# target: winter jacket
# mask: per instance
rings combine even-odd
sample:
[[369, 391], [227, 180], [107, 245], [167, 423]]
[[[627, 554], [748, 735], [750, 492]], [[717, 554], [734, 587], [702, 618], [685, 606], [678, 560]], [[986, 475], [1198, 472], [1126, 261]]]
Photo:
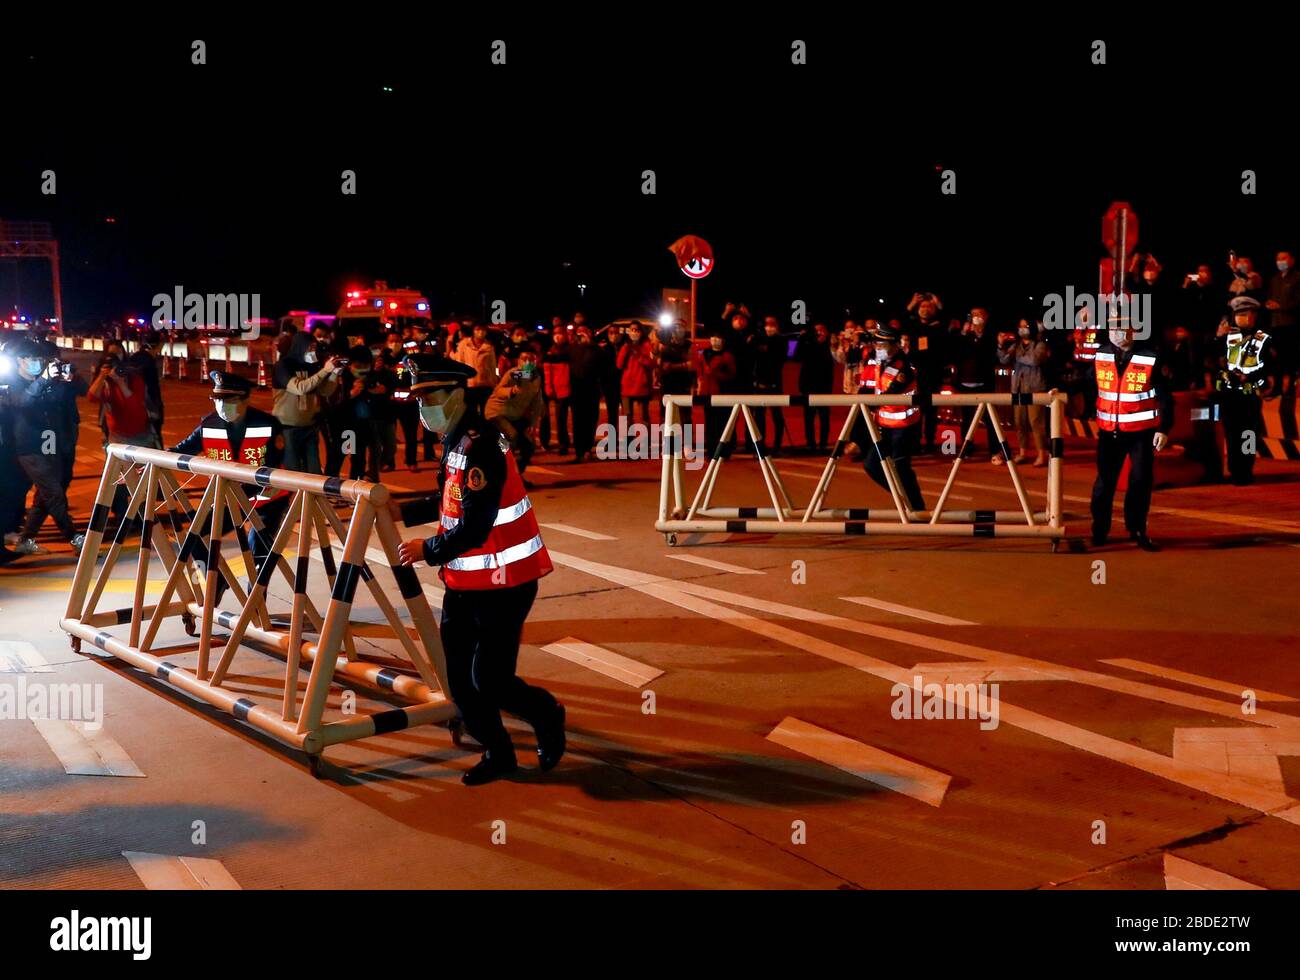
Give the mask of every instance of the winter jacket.
[[620, 392], [623, 396], [640, 398], [650, 396], [652, 392], [654, 364], [655, 364], [649, 341], [643, 340], [634, 345], [630, 342], [624, 344], [619, 348], [617, 356], [617, 367], [622, 372]]

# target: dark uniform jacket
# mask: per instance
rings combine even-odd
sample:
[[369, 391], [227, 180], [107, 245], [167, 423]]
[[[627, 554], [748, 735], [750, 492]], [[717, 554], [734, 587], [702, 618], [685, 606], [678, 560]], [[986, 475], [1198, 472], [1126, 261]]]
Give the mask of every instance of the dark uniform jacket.
[[[167, 451], [192, 456], [205, 456], [203, 429], [224, 429], [232, 452], [230, 462], [247, 464], [241, 457], [240, 450], [247, 430], [251, 427], [269, 426], [273, 431], [267, 443], [264, 466], [277, 469], [282, 465], [284, 447], [283, 426], [274, 416], [262, 410], [249, 406], [244, 417], [238, 424], [227, 423], [214, 411], [203, 418], [195, 429], [184, 439]], [[243, 485], [244, 492], [251, 499], [259, 493], [259, 488], [253, 485]]]

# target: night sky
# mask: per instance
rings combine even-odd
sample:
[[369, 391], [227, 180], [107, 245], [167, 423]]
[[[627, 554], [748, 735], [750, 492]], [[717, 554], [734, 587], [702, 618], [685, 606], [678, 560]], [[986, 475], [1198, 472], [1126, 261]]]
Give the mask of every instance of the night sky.
[[[1277, 248], [1295, 245], [1298, 205], [1290, 83], [1282, 33], [1258, 29], [1248, 45], [1201, 26], [1189, 38], [1026, 23], [1024, 38], [994, 36], [989, 14], [951, 25], [761, 24], [667, 22], [665, 13], [637, 11], [569, 27], [552, 19], [503, 27], [448, 20], [353, 24], [324, 13], [325, 26], [292, 34], [259, 30], [255, 39], [194, 26], [174, 36], [5, 42], [8, 151], [0, 168], [0, 218], [53, 222], [63, 254], [65, 316], [73, 323], [148, 312], [155, 291], [260, 292], [266, 316], [301, 307], [333, 313], [346, 285], [379, 279], [424, 290], [438, 314], [482, 312], [484, 300], [505, 299], [510, 319], [537, 320], [583, 307], [594, 320], [656, 313], [660, 288], [687, 285], [666, 246], [688, 232], [713, 243], [717, 270], [701, 287], [702, 312], [712, 319], [729, 298], [788, 318], [791, 300], [804, 299], [815, 319], [901, 307], [915, 289], [938, 291], [953, 314], [980, 303], [1000, 322], [1045, 293], [1095, 283], [1102, 211], [1116, 197], [1131, 201], [1141, 221], [1141, 240], [1176, 279], [1206, 260], [1222, 275], [1229, 246], [1251, 256], [1267, 275]], [[49, 301], [44, 268], [0, 260], [0, 308], [43, 312]], [[809, 42], [809, 65], [790, 66], [789, 44], [796, 36]], [[1108, 65], [1089, 64], [1091, 38], [1108, 38]], [[956, 197], [939, 195], [939, 169], [957, 171]], [[189, 64], [192, 38], [208, 40], [208, 65]], [[509, 64], [490, 66], [489, 44], [505, 38]], [[1257, 170], [1260, 194], [1242, 196], [1240, 172]], [[358, 195], [340, 194], [340, 171], [357, 170]], [[58, 195], [40, 195], [40, 172], [57, 171]], [[642, 170], [656, 170], [658, 194], [641, 194]]]

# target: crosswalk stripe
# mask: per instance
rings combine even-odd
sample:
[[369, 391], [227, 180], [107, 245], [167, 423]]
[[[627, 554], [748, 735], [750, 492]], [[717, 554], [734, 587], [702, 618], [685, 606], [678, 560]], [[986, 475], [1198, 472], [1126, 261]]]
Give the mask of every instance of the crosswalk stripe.
[[668, 554], [664, 557], [717, 570], [736, 574], [753, 575], [765, 574], [759, 570], [747, 568], [719, 561], [686, 554]]
[[663, 670], [650, 666], [573, 637], [567, 637], [542, 647], [543, 651], [594, 671], [632, 687], [638, 688], [663, 674]]
[[46, 673], [54, 671], [32, 644], [24, 641], [0, 640], [0, 673]]
[[243, 890], [219, 860], [182, 856], [163, 855], [145, 852], [123, 851], [124, 856], [147, 890]]
[[608, 541], [617, 540], [615, 537], [560, 523], [540, 523], [541, 528], [542, 527], [585, 538], [592, 540], [597, 540]]
[[1193, 686], [1197, 686], [1227, 694], [1238, 698], [1247, 690], [1252, 691], [1258, 700], [1273, 702], [1296, 702], [1296, 698], [1241, 684], [1235, 684], [1186, 672], [1163, 666], [1122, 658], [1101, 660], [1102, 663], [1172, 680]]
[[1259, 886], [1234, 877], [1225, 873], [1199, 865], [1171, 854], [1165, 853], [1163, 870], [1167, 890], [1266, 890]]
[[767, 736], [769, 740], [860, 778], [911, 797], [935, 808], [942, 803], [951, 780], [950, 775], [792, 717], [787, 717]]
[[960, 626], [973, 626], [978, 624], [974, 622], [948, 616], [913, 607], [902, 605], [864, 596], [840, 596], [842, 600], [870, 607], [943, 625]]
[[62, 764], [67, 774], [78, 775], [144, 777], [145, 773], [138, 768], [123, 748], [102, 729], [86, 729], [84, 723], [51, 719], [33, 719], [33, 724]]

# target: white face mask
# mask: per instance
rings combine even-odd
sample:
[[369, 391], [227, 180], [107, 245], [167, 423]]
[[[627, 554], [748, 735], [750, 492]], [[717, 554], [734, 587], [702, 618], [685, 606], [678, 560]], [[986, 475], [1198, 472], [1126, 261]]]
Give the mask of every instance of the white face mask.
[[982, 326], [985, 321], [983, 317], [977, 316], [972, 316], [971, 321], [972, 325], [977, 326]]
[[875, 357], [877, 361], [883, 362], [889, 360], [889, 347], [877, 346], [875, 349]]
[[1019, 337], [1026, 338], [1030, 336], [1030, 329], [1027, 327], [1021, 327], [1018, 329]]
[[1114, 346], [1127, 350], [1132, 344], [1132, 340], [1127, 330], [1110, 329], [1108, 332], [1109, 339]]
[[244, 414], [244, 403], [240, 400], [224, 400], [216, 403], [216, 410], [218, 415], [223, 421], [230, 422], [237, 422], [241, 420]]
[[456, 414], [457, 397], [463, 397], [458, 390], [449, 396], [440, 404], [421, 404], [419, 410], [422, 425], [429, 431], [442, 435], [447, 434], [452, 416]]

